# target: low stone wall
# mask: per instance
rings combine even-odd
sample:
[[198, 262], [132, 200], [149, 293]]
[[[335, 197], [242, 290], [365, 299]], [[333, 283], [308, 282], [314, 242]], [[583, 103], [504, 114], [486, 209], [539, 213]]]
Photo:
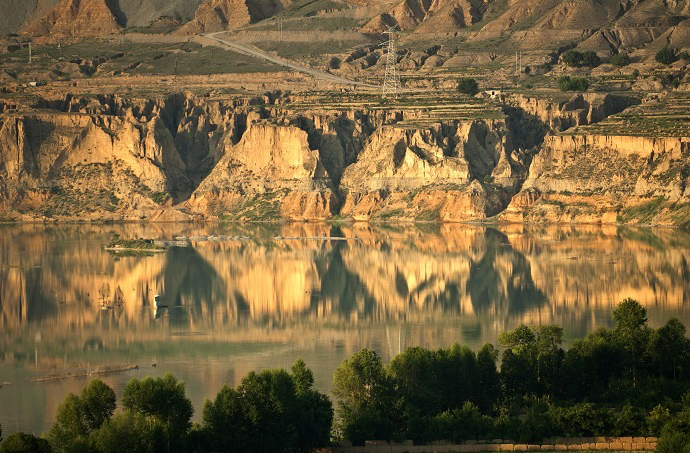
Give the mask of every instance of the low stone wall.
[[352, 446], [344, 445], [327, 449], [332, 453], [404, 453], [423, 452], [427, 453], [446, 452], [484, 452], [507, 451], [601, 451], [632, 452], [655, 451], [658, 438], [652, 437], [622, 437], [618, 438], [596, 437], [589, 438], [565, 438], [545, 439], [543, 443], [537, 444], [516, 444], [498, 439], [487, 442], [468, 441], [463, 444], [455, 444], [437, 443], [430, 445], [413, 445], [411, 441], [400, 443], [381, 441], [367, 441], [365, 446]]

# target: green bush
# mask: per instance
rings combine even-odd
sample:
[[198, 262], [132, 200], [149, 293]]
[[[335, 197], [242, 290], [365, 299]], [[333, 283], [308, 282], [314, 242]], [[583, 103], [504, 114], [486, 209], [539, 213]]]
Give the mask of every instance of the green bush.
[[655, 58], [657, 62], [667, 65], [669, 65], [677, 61], [678, 57], [675, 49], [667, 45], [663, 48], [657, 52]]
[[475, 79], [471, 78], [462, 78], [458, 81], [457, 90], [458, 92], [466, 94], [473, 96], [479, 92], [479, 88], [477, 83]]
[[583, 56], [581, 52], [574, 50], [569, 50], [562, 55], [562, 61], [567, 65], [571, 67], [578, 67], [582, 64]]
[[686, 52], [688, 51], [683, 51], [678, 54], [678, 58], [683, 60], [685, 61], [689, 61], [690, 59], [690, 53]]
[[48, 441], [37, 437], [33, 435], [19, 432], [9, 435], [0, 445], [0, 453], [51, 453], [52, 449]]
[[600, 57], [593, 51], [585, 51], [582, 55], [582, 64], [585, 66], [591, 67], [593, 68], [597, 66], [601, 63]]
[[626, 66], [631, 63], [630, 62], [630, 58], [628, 54], [623, 52], [614, 55], [611, 57], [610, 62], [613, 65], [621, 67]]
[[569, 50], [562, 55], [562, 61], [567, 65], [571, 67], [578, 67], [582, 66], [595, 67], [599, 65], [601, 61], [596, 52], [590, 51], [580, 52], [576, 50]]
[[578, 91], [582, 92], [586, 91], [589, 87], [589, 80], [585, 77], [578, 77], [562, 76], [557, 79], [558, 88], [562, 91]]
[[666, 428], [659, 439], [656, 450], [657, 453], [690, 453], [690, 433], [675, 431]]

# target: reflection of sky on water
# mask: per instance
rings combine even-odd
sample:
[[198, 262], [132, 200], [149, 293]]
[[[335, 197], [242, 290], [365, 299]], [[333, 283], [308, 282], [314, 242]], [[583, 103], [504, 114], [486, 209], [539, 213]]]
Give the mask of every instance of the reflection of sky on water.
[[[387, 359], [409, 345], [440, 347], [456, 341], [478, 348], [485, 341], [495, 342], [499, 333], [522, 323], [560, 323], [571, 340], [610, 322], [610, 309], [624, 297], [635, 297], [648, 307], [652, 325], [659, 325], [673, 315], [690, 322], [689, 233], [673, 230], [624, 230], [620, 229], [504, 226], [497, 228], [456, 225], [412, 227], [337, 226], [314, 224], [278, 225], [127, 225], [14, 226], [0, 228], [0, 382], [12, 382], [12, 386], [0, 389], [0, 423], [5, 434], [20, 429], [38, 432], [48, 428], [58, 405], [68, 391], [78, 391], [86, 380], [70, 379], [40, 384], [27, 382], [30, 377], [107, 365], [139, 364], [140, 371], [105, 376], [106, 381], [120, 391], [130, 377], [172, 372], [183, 378], [197, 410], [206, 398], [213, 396], [223, 383], [235, 384], [251, 369], [289, 365], [301, 356], [314, 371], [319, 387], [328, 391], [333, 369], [345, 358], [362, 347], [376, 348]], [[168, 238], [204, 234], [250, 236], [252, 240], [195, 243], [191, 248], [171, 248], [164, 254], [116, 257], [100, 249], [115, 231], [125, 237]], [[354, 241], [272, 239], [276, 237], [346, 236]], [[156, 293], [167, 307], [154, 311], [153, 298]], [[119, 297], [123, 306], [101, 311], [101, 304], [111, 305]]]

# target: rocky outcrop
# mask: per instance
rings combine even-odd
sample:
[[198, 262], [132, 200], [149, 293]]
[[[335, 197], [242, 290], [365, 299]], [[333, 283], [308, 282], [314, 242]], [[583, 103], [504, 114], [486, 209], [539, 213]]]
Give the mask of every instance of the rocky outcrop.
[[563, 131], [572, 127], [593, 124], [622, 111], [630, 106], [640, 104], [640, 100], [637, 97], [597, 93], [580, 93], [572, 96], [568, 101], [554, 102], [549, 99], [519, 95], [509, 96], [507, 100], [508, 104], [517, 108], [526, 114], [532, 116], [549, 128], [558, 131]]
[[173, 184], [185, 178], [185, 164], [171, 145], [172, 137], [160, 119], [155, 119], [145, 124], [136, 124], [120, 118], [41, 113], [22, 116], [7, 115], [0, 119], [0, 165], [3, 175], [0, 191], [0, 209], [23, 213], [25, 218], [61, 219], [65, 218], [136, 219], [146, 216], [146, 212], [162, 208], [154, 201], [157, 197], [166, 198]]
[[118, 22], [117, 13], [117, 3], [112, 0], [61, 0], [49, 11], [44, 15], [32, 21], [22, 29], [22, 33], [32, 36], [72, 37], [91, 36], [98, 36], [117, 32], [122, 28], [122, 24]]
[[363, 31], [369, 33], [380, 33], [390, 26], [403, 30], [413, 29], [423, 24], [425, 29], [436, 32], [448, 31], [466, 27], [480, 21], [487, 8], [487, 2], [480, 0], [403, 0], [388, 11], [373, 18], [363, 27]]
[[547, 137], [541, 150], [534, 158], [521, 192], [512, 201], [500, 218], [512, 221], [530, 221], [688, 225], [690, 193], [690, 138], [672, 137], [654, 138], [627, 136], [577, 135], [562, 134]]
[[335, 213], [336, 198], [330, 181], [316, 151], [309, 148], [307, 133], [294, 126], [282, 126], [266, 123], [252, 123], [243, 135], [240, 142], [226, 150], [223, 157], [193, 194], [187, 205], [213, 217], [229, 220], [262, 220], [282, 217], [293, 220], [326, 220]]
[[[158, 221], [202, 219], [242, 221], [325, 220], [335, 216], [356, 221], [472, 221], [496, 217], [510, 221], [556, 221], [688, 224], [690, 139], [669, 130], [665, 137], [633, 136], [643, 131], [624, 122], [643, 114], [645, 104], [601, 121], [634, 101], [624, 97], [578, 95], [561, 104], [523, 97], [510, 98], [502, 116], [498, 109], [484, 119], [452, 118], [446, 111], [432, 120], [426, 108], [376, 109], [328, 106], [320, 110], [302, 108], [313, 100], [275, 92], [253, 98], [212, 100], [181, 93], [161, 99], [127, 99], [115, 96], [49, 98], [0, 104], [0, 220], [97, 220], [142, 219]], [[630, 129], [628, 133], [605, 133], [609, 128]], [[665, 135], [652, 125], [648, 133]]]
[[[372, 136], [354, 164], [346, 168], [339, 188], [343, 194], [343, 204], [340, 215], [357, 221], [397, 219], [416, 221], [459, 221], [483, 219], [499, 211], [515, 181], [505, 145], [510, 140], [504, 122], [469, 121], [433, 125], [427, 128], [409, 128], [394, 126], [380, 128]], [[497, 186], [503, 187], [508, 191], [498, 190]]]
[[195, 34], [221, 31], [253, 23], [271, 16], [282, 10], [284, 6], [280, 0], [208, 0], [197, 9], [193, 19], [180, 29], [178, 33], [187, 34]]

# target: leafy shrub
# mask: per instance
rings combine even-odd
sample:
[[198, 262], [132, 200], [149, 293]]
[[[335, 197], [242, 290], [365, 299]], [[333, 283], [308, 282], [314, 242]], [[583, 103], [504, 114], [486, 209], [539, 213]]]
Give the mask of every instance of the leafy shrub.
[[589, 80], [584, 77], [578, 77], [562, 76], [557, 79], [557, 83], [561, 91], [578, 91], [582, 92], [587, 90], [589, 87]]
[[683, 59], [685, 61], [689, 61], [690, 59], [690, 53], [686, 52], [688, 51], [683, 51], [678, 54], [678, 58], [681, 59]]
[[590, 51], [580, 52], [576, 50], [569, 50], [563, 54], [562, 61], [567, 65], [571, 67], [578, 67], [582, 66], [595, 67], [599, 65], [601, 61], [596, 52]]
[[475, 79], [471, 78], [461, 78], [458, 82], [457, 88], [458, 92], [470, 95], [474, 95], [479, 92], [479, 88], [477, 83]]
[[19, 432], [9, 435], [0, 446], [0, 453], [51, 453], [52, 449], [48, 441], [37, 437], [33, 435]]
[[657, 453], [690, 453], [690, 434], [680, 431], [676, 431], [666, 428], [659, 439], [656, 450]]
[[583, 56], [581, 52], [574, 50], [569, 50], [562, 55], [562, 61], [567, 65], [571, 67], [579, 67], [582, 63]]
[[585, 51], [582, 55], [582, 64], [585, 66], [591, 67], [593, 68], [599, 65], [601, 61], [599, 56], [593, 51]]
[[675, 49], [667, 45], [663, 48], [657, 52], [655, 58], [657, 62], [667, 65], [669, 65], [677, 61], [678, 57]]
[[631, 63], [630, 62], [630, 58], [628, 54], [623, 52], [614, 55], [611, 57], [610, 62], [613, 65], [621, 67], [626, 66]]

